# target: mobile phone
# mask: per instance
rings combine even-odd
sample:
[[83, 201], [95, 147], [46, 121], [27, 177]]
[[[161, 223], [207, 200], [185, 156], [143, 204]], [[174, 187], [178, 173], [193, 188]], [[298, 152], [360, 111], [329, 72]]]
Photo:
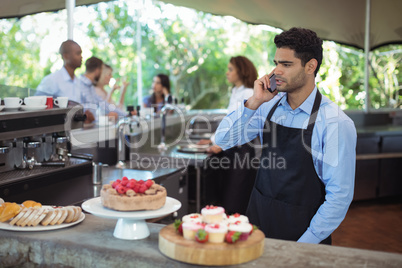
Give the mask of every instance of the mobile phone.
[[276, 78], [275, 74], [272, 74], [270, 78], [269, 77], [270, 81], [270, 88], [266, 88], [272, 93], [276, 90], [277, 86], [276, 81], [275, 77]]

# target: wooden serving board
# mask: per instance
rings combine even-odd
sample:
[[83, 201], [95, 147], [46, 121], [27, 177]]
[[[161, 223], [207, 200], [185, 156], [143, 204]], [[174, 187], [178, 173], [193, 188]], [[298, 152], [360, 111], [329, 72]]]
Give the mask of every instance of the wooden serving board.
[[159, 237], [159, 250], [168, 257], [176, 260], [188, 263], [202, 265], [214, 265], [218, 266], [223, 265], [233, 265], [247, 262], [256, 259], [262, 255], [264, 247], [264, 239], [265, 237], [262, 231], [256, 230], [252, 233], [246, 241], [239, 241], [234, 244], [222, 243], [199, 243], [195, 241], [191, 241], [183, 238], [184, 237], [176, 232], [173, 223], [160, 230]]

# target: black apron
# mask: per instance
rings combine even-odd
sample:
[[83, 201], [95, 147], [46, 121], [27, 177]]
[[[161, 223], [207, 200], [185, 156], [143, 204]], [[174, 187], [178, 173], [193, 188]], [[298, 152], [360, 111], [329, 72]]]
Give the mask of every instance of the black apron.
[[[321, 94], [317, 91], [307, 129], [285, 127], [270, 121], [271, 117], [279, 104], [279, 100], [271, 110], [268, 115], [265, 123], [263, 137], [263, 147], [260, 164], [256, 180], [250, 199], [246, 215], [249, 217], [250, 222], [258, 226], [264, 233], [266, 237], [287, 240], [297, 241], [307, 229], [311, 220], [325, 199], [325, 187], [315, 170], [311, 152], [311, 138], [321, 100]], [[320, 243], [331, 244], [331, 236]]]
[[[251, 142], [249, 143], [234, 147], [215, 155], [210, 156], [206, 161], [203, 172], [203, 205], [218, 205], [224, 207], [226, 214], [231, 215], [229, 214], [239, 213], [245, 215], [248, 203], [254, 185], [257, 172], [257, 168], [253, 168], [250, 162], [255, 158], [255, 150]], [[224, 161], [229, 164], [219, 168], [213, 168], [210, 163], [215, 163]]]

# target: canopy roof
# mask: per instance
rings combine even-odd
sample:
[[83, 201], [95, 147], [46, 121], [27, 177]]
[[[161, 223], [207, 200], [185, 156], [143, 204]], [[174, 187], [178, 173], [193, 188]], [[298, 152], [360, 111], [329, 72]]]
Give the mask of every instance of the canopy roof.
[[[0, 13], [0, 18], [6, 18], [21, 17], [27, 15], [35, 14], [40, 12], [53, 11], [61, 10], [66, 8], [66, 0], [0, 0], [0, 6], [1, 4]], [[101, 2], [106, 2], [109, 0], [76, 0], [76, 6], [87, 5], [96, 3]]]
[[[364, 49], [365, 27], [366, 0], [162, 0], [162, 1], [218, 15], [231, 15], [243, 21], [255, 24], [264, 24], [286, 30], [294, 26], [312, 29], [323, 39], [330, 40]], [[370, 49], [393, 43], [402, 43], [402, 21], [401, 17], [402, 5], [402, 0], [371, 0]], [[1, 0], [0, 18], [17, 17], [44, 11], [52, 11], [65, 8], [65, 0]], [[101, 2], [99, 0], [76, 0], [76, 6]]]
[[[162, 0], [180, 6], [184, 6], [215, 14], [224, 15], [231, 15], [243, 21], [255, 24], [264, 24], [286, 30], [292, 27], [300, 27], [312, 29], [323, 39], [330, 40], [364, 49], [366, 0], [201, 0]], [[371, 50], [377, 47], [393, 43], [402, 43], [402, 0], [371, 0], [371, 13], [370, 46]]]

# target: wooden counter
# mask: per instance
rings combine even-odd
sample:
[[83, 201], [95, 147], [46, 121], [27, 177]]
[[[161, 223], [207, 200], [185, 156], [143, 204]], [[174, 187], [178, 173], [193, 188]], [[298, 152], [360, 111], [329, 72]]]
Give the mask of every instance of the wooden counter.
[[[34, 267], [39, 266], [43, 267], [52, 266], [62, 267], [66, 266], [73, 267], [191, 267], [193, 266], [167, 258], [158, 250], [158, 233], [165, 225], [149, 223], [150, 236], [142, 240], [121, 240], [113, 237], [113, 232], [116, 220], [105, 219], [86, 214], [86, 219], [78, 225], [64, 229], [41, 232], [15, 232], [0, 230], [0, 267], [16, 266], [27, 267]], [[308, 244], [271, 239], [266, 239], [263, 255], [255, 260], [235, 267], [380, 267], [402, 267], [402, 254], [397, 254], [332, 246]]]

